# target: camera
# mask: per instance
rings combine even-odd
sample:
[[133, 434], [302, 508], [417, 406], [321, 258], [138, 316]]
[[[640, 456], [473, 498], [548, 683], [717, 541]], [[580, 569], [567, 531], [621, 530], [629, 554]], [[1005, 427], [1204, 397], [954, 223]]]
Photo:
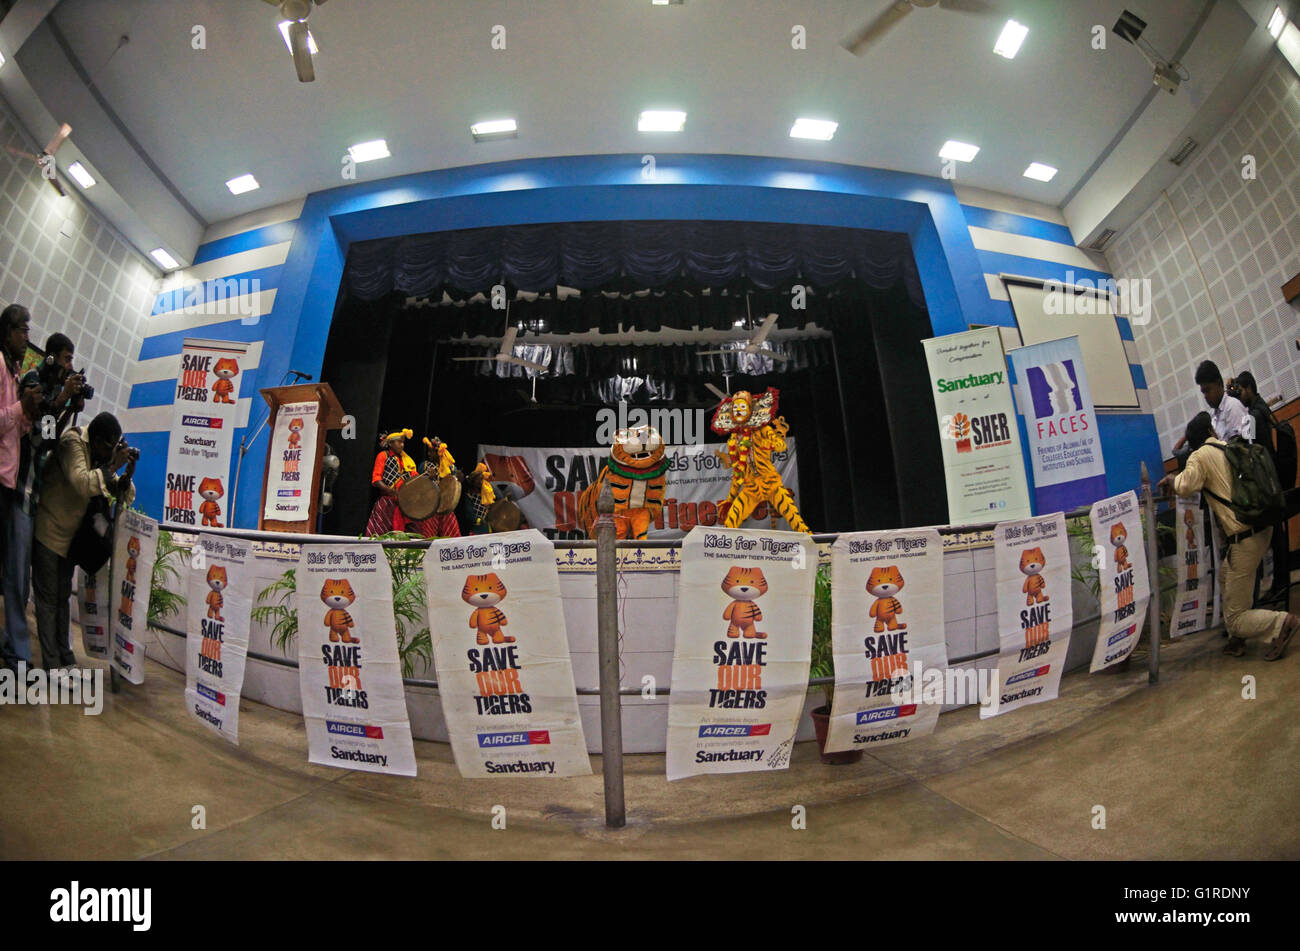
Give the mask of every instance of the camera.
[[86, 378], [85, 371], [86, 370], [82, 369], [75, 372], [83, 378], [83, 382], [80, 395], [83, 399], [88, 401], [94, 398], [95, 389], [88, 382], [84, 382]]

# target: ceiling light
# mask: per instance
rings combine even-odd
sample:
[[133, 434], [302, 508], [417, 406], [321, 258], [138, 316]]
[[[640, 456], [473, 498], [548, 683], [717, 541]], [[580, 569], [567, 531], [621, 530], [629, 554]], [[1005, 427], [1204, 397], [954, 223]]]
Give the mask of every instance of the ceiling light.
[[1050, 181], [1057, 173], [1057, 169], [1048, 165], [1036, 162], [1032, 162], [1023, 173], [1024, 177], [1044, 182]]
[[501, 119], [475, 123], [471, 127], [471, 133], [476, 141], [512, 137], [517, 137], [517, 122], [513, 119]]
[[1006, 58], [1011, 59], [1015, 57], [1028, 33], [1028, 28], [1014, 20], [1008, 20], [994, 46], [994, 52]]
[[1286, 22], [1278, 41], [1279, 50], [1298, 73], [1300, 73], [1300, 31], [1294, 23]]
[[228, 180], [225, 184], [232, 194], [237, 195], [258, 189], [260, 185], [251, 173]]
[[349, 146], [349, 153], [355, 162], [360, 163], [389, 157], [390, 153], [385, 139], [380, 139]]
[[1, 52], [0, 54], [0, 66], [3, 66], [6, 61], [5, 57]]
[[941, 149], [939, 154], [941, 158], [967, 162], [971, 162], [980, 150], [978, 146], [953, 140], [947, 140]]
[[159, 264], [166, 270], [174, 270], [179, 268], [179, 264], [168, 252], [161, 248], [156, 248], [149, 253], [155, 260]]
[[[278, 24], [279, 29], [284, 39], [286, 47], [292, 55], [292, 46], [289, 35], [289, 31], [292, 21], [284, 20]], [[320, 51], [309, 29], [308, 34], [308, 44], [309, 52], [314, 55]]]
[[678, 111], [663, 111], [650, 110], [641, 112], [638, 123], [638, 132], [678, 132], [683, 129], [687, 113]]
[[790, 137], [821, 140], [826, 141], [832, 139], [838, 127], [838, 122], [800, 117], [796, 119], [789, 133]]
[[1275, 39], [1279, 37], [1281, 33], [1286, 20], [1282, 10], [1280, 6], [1275, 8], [1267, 27], [1268, 31]]
[[72, 162], [67, 169], [69, 175], [85, 190], [96, 184], [96, 180], [92, 177], [80, 162]]

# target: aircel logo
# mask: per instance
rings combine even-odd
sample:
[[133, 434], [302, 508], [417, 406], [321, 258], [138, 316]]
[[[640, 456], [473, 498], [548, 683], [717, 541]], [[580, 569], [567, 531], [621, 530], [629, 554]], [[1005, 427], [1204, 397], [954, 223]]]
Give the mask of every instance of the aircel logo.
[[952, 380], [942, 378], [936, 379], [936, 385], [939, 392], [944, 393], [960, 390], [999, 384], [1003, 382], [1004, 375], [1001, 371], [988, 374], [980, 375], [971, 374], [966, 377]]
[[148, 931], [151, 926], [151, 888], [81, 888], [78, 881], [73, 880], [69, 888], [56, 888], [51, 893], [50, 920], [57, 923], [93, 922], [97, 923], [120, 922], [131, 922], [134, 931]]

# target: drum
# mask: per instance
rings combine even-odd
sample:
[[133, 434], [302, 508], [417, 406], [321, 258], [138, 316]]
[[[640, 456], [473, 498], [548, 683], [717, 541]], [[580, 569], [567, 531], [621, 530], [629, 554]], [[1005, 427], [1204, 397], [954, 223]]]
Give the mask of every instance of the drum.
[[488, 510], [486, 520], [492, 532], [507, 532], [517, 530], [522, 522], [522, 513], [516, 504], [509, 499], [503, 498], [496, 501]]
[[397, 503], [403, 515], [411, 521], [418, 521], [427, 518], [435, 513], [439, 498], [439, 488], [431, 479], [424, 476], [419, 476], [405, 482], [397, 491]]
[[461, 494], [461, 482], [456, 473], [450, 473], [437, 481], [437, 497], [436, 514], [446, 514], [454, 512], [460, 500]]

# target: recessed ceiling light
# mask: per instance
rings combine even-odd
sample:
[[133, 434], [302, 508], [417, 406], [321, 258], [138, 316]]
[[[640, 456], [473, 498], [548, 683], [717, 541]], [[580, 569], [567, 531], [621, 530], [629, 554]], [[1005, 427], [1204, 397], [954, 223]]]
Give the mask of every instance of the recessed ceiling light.
[[1300, 73], [1300, 30], [1293, 22], [1287, 22], [1284, 26], [1278, 41], [1279, 50], [1298, 73]]
[[1033, 162], [1027, 167], [1023, 174], [1025, 177], [1044, 182], [1050, 181], [1058, 172], [1056, 168], [1037, 162]]
[[834, 121], [801, 117], [796, 119], [789, 133], [790, 137], [812, 139], [827, 141], [833, 138], [838, 126]]
[[149, 253], [155, 260], [159, 264], [166, 270], [172, 270], [177, 269], [180, 265], [168, 252], [161, 248], [156, 248]]
[[1008, 20], [994, 46], [994, 52], [1009, 59], [1015, 57], [1028, 33], [1028, 28], [1014, 20]]
[[517, 137], [517, 122], [513, 119], [501, 119], [475, 123], [471, 127], [471, 133], [476, 141], [512, 137]]
[[684, 3], [684, 0], [651, 0], [652, 5], [680, 5]]
[[941, 149], [939, 154], [941, 158], [950, 159], [970, 163], [980, 150], [978, 146], [953, 140], [948, 140]]
[[258, 189], [260, 185], [251, 173], [228, 180], [225, 184], [232, 194], [237, 195]]
[[1275, 9], [1269, 21], [1267, 28], [1269, 32], [1275, 39], [1279, 37], [1286, 21], [1285, 15], [1279, 5]]
[[6, 60], [3, 54], [1, 52], [0, 55], [0, 66], [3, 66], [5, 64]]
[[349, 146], [349, 152], [353, 160], [358, 163], [389, 157], [390, 153], [385, 139], [380, 139]]
[[687, 113], [678, 111], [648, 110], [641, 112], [638, 123], [638, 132], [678, 132], [683, 129]]
[[[289, 35], [289, 31], [292, 21], [284, 20], [278, 24], [279, 29], [283, 37], [287, 49], [292, 55], [292, 46]], [[309, 29], [308, 34], [308, 44], [309, 52], [314, 55], [320, 51]]]
[[83, 189], [87, 189], [96, 184], [96, 180], [88, 172], [80, 162], [72, 162], [68, 168], [68, 173]]

